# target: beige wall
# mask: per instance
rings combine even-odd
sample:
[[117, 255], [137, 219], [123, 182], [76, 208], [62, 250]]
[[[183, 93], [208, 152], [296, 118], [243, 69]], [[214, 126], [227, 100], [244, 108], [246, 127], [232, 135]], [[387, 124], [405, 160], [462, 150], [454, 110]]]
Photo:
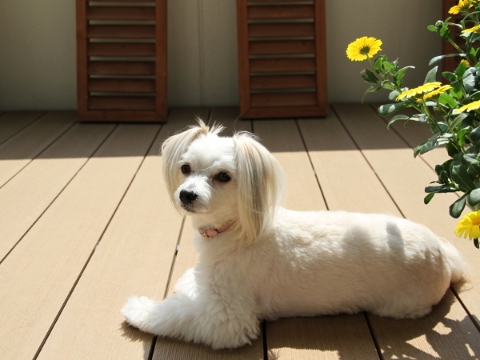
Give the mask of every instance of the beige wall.
[[[57, 109], [74, 109], [76, 105], [75, 54], [75, 0], [0, 0], [0, 110]], [[337, 0], [326, 0], [327, 13], [328, 95], [330, 102], [359, 102], [366, 87], [358, 74], [366, 63], [352, 63], [345, 56], [346, 45], [358, 37], [366, 35], [381, 38], [384, 43], [383, 49], [392, 60], [399, 57], [402, 65], [415, 65], [416, 69], [407, 74], [408, 85], [413, 86], [422, 83], [428, 68], [427, 64], [431, 57], [440, 54], [441, 43], [436, 35], [426, 30], [426, 26], [441, 18], [441, 0], [365, 0], [359, 1]], [[168, 12], [168, 49], [168, 94], [170, 106], [218, 105], [238, 105], [238, 70], [236, 36], [236, 5], [234, 0], [170, 0]], [[383, 93], [368, 97], [369, 101], [383, 100], [387, 94]]]

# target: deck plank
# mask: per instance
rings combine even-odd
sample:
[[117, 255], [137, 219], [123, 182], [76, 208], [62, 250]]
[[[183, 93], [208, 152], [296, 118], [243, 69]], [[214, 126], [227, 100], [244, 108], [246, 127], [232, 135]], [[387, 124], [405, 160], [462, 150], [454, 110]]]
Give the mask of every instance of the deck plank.
[[[259, 360], [263, 359], [263, 346], [261, 338], [253, 342], [252, 346], [245, 346], [241, 348], [233, 350], [220, 350], [214, 351], [208, 346], [159, 337], [156, 342], [153, 360], [188, 359], [196, 360], [237, 359], [246, 359]], [[176, 258], [168, 291], [168, 296], [172, 295], [174, 285], [180, 277], [184, 274], [186, 270], [194, 266], [197, 260], [197, 253], [192, 244], [192, 239], [194, 230], [191, 224], [190, 218], [186, 218], [179, 245], [178, 253]], [[233, 119], [238, 110], [230, 108], [221, 108], [213, 111], [214, 115], [212, 121], [216, 121], [226, 127], [223, 135], [230, 136], [234, 130], [250, 130], [250, 122], [245, 122], [235, 123]]]
[[26, 111], [22, 112], [15, 112], [1, 113], [0, 120], [0, 144], [2, 143], [22, 130], [37, 120], [47, 112], [44, 111]]
[[[418, 159], [412, 160], [411, 148], [395, 133], [387, 131], [384, 122], [370, 108], [359, 105], [335, 105], [334, 107], [341, 120], [377, 174], [405, 217], [428, 226], [438, 234], [454, 243], [463, 253], [472, 267], [472, 286], [479, 284], [478, 254], [468, 241], [453, 238], [452, 233], [456, 222], [448, 216], [448, 206], [457, 198], [452, 194], [443, 194], [433, 199], [430, 205], [425, 206], [422, 200], [424, 196], [423, 186], [429, 183], [435, 175], [432, 169], [424, 162]], [[384, 354], [388, 354], [390, 347], [404, 352], [408, 348], [414, 348], [426, 357], [456, 351], [461, 354], [467, 345], [479, 356], [478, 348], [476, 344], [480, 344], [480, 334], [458, 300], [450, 294], [450, 289], [442, 301], [424, 321], [440, 326], [444, 321], [462, 323], [455, 333], [441, 334], [444, 341], [435, 341], [431, 339], [438, 339], [438, 333], [433, 326], [423, 328], [420, 334], [417, 328], [422, 320], [409, 322], [369, 316], [375, 334]], [[479, 310], [478, 292], [466, 291], [459, 296], [478, 320]], [[394, 323], [397, 331], [384, 331]], [[405, 336], [401, 338], [395, 335], [401, 329]]]
[[[308, 359], [316, 359], [320, 358], [337, 359], [343, 358], [374, 359], [378, 358], [364, 315], [360, 314], [353, 316], [327, 316], [312, 318], [288, 318], [273, 322], [267, 322], [267, 342], [269, 358]], [[254, 121], [255, 134], [259, 135], [265, 145], [281, 163], [286, 173], [288, 182], [288, 194], [285, 207], [298, 210], [322, 210], [326, 208], [308, 156], [295, 122], [291, 120], [284, 121]], [[311, 133], [308, 141], [312, 142], [315, 137], [316, 133]], [[324, 120], [311, 120], [319, 123]], [[332, 135], [324, 133], [323, 137]]]
[[[157, 125], [120, 125], [77, 175], [69, 185], [0, 266], [0, 316], [2, 320], [0, 327], [0, 337], [9, 341], [0, 342], [0, 352], [5, 359], [30, 359], [34, 357], [73, 287], [141, 163], [159, 128]], [[78, 315], [77, 321], [82, 323], [89, 315], [88, 311]]]
[[0, 187], [2, 186], [32, 161], [37, 156], [71, 126], [72, 126], [76, 118], [75, 112], [50, 112], [36, 122], [5, 142], [0, 147]]
[[36, 221], [74, 176], [115, 127], [112, 125], [76, 125], [37, 158], [33, 160], [30, 164], [13, 179], [0, 189], [0, 238], [0, 259], [3, 259], [6, 255]]

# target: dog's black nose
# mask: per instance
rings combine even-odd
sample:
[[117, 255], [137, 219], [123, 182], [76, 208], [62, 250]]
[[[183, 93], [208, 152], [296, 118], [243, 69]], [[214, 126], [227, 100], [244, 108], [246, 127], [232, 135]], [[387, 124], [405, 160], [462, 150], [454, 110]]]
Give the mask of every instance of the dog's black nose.
[[180, 195], [180, 199], [183, 204], [190, 204], [199, 196], [193, 191], [185, 190], [181, 190]]

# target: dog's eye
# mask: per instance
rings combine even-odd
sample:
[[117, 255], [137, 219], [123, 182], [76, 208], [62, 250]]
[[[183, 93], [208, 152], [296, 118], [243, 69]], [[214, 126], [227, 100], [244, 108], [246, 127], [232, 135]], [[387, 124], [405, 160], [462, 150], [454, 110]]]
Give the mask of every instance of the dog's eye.
[[191, 172], [191, 167], [187, 164], [185, 164], [181, 166], [181, 170], [183, 174], [190, 174]]
[[225, 172], [223, 172], [219, 173], [216, 177], [216, 179], [222, 182], [227, 182], [231, 180], [231, 178], [229, 174]]

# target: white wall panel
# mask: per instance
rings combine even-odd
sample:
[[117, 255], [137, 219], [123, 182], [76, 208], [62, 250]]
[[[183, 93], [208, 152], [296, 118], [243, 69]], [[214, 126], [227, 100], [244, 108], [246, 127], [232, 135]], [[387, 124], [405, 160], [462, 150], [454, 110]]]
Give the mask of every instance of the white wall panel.
[[[0, 0], [0, 110], [59, 109], [72, 109], [76, 108], [75, 31], [75, 2], [60, 0]], [[367, 63], [352, 63], [345, 56], [346, 45], [356, 38], [367, 35], [380, 38], [384, 43], [383, 48], [392, 60], [399, 57], [402, 65], [415, 65], [417, 69], [408, 71], [406, 80], [408, 85], [415, 86], [423, 82], [430, 58], [441, 53], [441, 42], [437, 36], [427, 30], [426, 26], [441, 18], [441, 0], [365, 0], [359, 1], [337, 0], [326, 0], [327, 12], [327, 36], [328, 94], [330, 102], [359, 102], [366, 87], [358, 73]], [[236, 0], [169, 0], [168, 7], [168, 93], [170, 106], [223, 105], [238, 105], [238, 72], [236, 30]], [[367, 97], [369, 101], [385, 100], [386, 92]]]

